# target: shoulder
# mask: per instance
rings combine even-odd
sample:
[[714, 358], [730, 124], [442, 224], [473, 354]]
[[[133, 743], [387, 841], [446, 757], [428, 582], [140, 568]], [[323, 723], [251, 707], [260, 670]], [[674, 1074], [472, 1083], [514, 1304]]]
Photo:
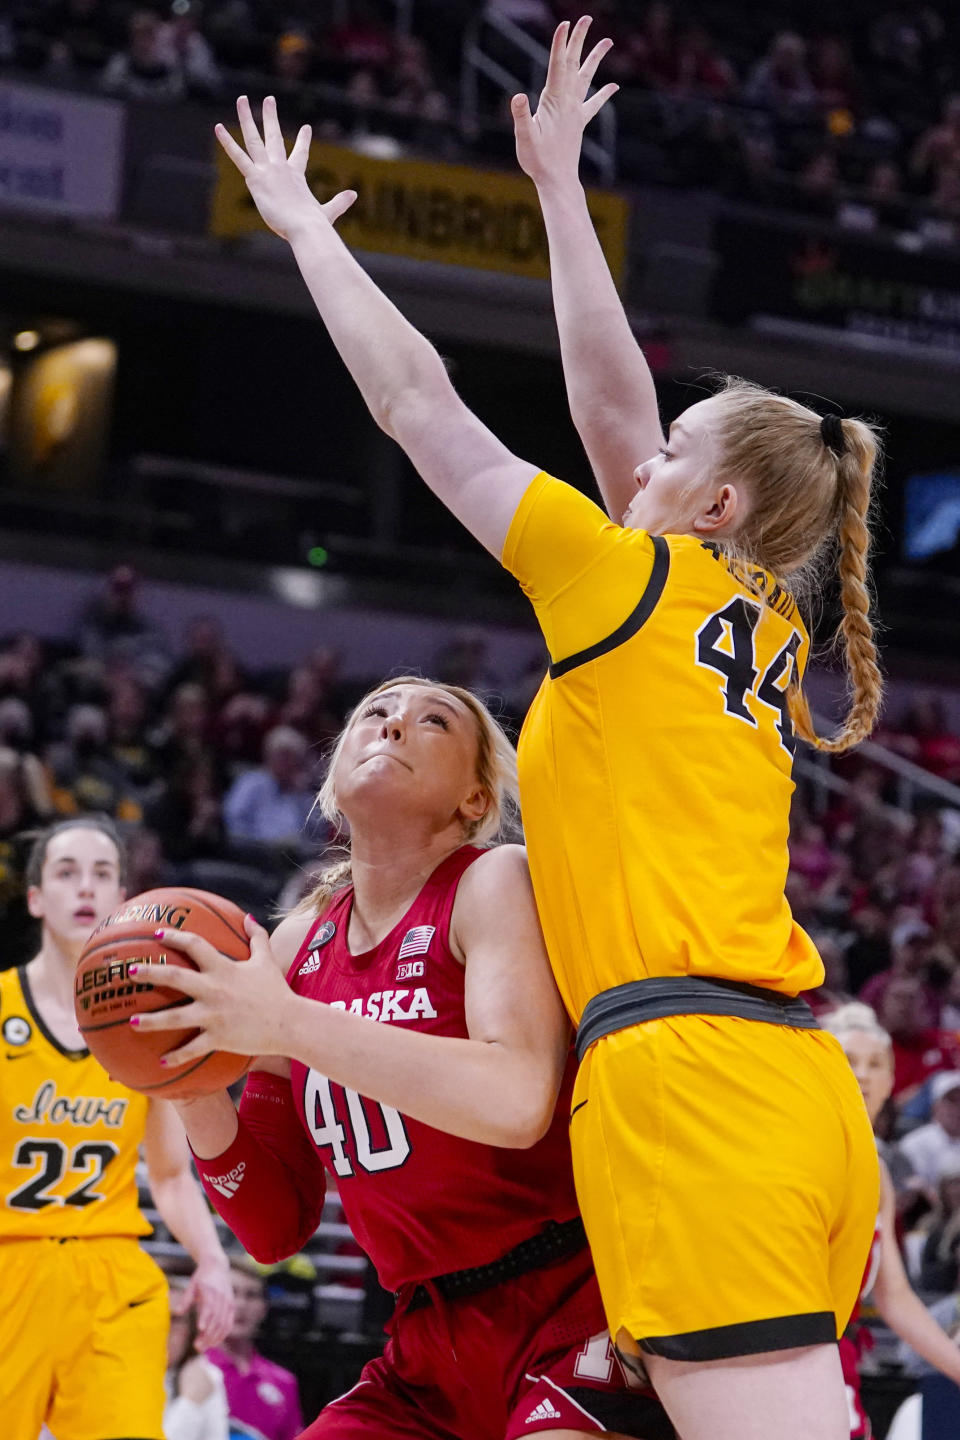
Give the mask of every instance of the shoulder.
[[495, 847], [484, 853], [470, 865], [460, 880], [452, 912], [451, 936], [462, 956], [474, 944], [509, 931], [517, 932], [522, 922], [539, 924], [524, 846], [510, 844]]
[[465, 870], [459, 881], [458, 898], [478, 897], [484, 899], [507, 892], [526, 890], [530, 889], [529, 869], [525, 847], [517, 844], [502, 844], [485, 851]]
[[285, 917], [272, 932], [270, 939], [271, 952], [278, 967], [286, 974], [296, 957], [318, 917], [312, 912], [303, 913], [295, 912]]

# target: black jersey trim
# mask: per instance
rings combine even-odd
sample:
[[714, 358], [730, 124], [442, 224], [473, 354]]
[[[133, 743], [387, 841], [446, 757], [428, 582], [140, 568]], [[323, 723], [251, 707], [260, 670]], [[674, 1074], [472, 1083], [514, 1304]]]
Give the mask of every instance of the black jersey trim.
[[25, 966], [20, 966], [17, 971], [26, 1006], [38, 1029], [45, 1039], [58, 1053], [71, 1060], [79, 1061], [87, 1058], [90, 1053], [89, 1048], [70, 1049], [62, 1045], [49, 1029], [37, 1007], [27, 975]]
[[549, 665], [548, 673], [551, 679], [557, 679], [584, 664], [588, 663], [617, 648], [634, 636], [651, 616], [661, 596], [669, 573], [670, 559], [669, 547], [663, 536], [651, 536], [654, 554], [652, 571], [640, 601], [624, 622], [606, 638], [583, 650]]
[[799, 1314], [717, 1327], [667, 1336], [646, 1337], [637, 1341], [641, 1350], [667, 1359], [689, 1361], [709, 1361], [837, 1342], [836, 1321], [833, 1311]]

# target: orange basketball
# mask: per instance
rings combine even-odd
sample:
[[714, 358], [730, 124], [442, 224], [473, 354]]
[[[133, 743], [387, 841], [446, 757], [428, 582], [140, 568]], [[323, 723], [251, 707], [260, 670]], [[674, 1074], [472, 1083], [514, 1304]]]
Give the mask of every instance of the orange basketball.
[[197, 969], [188, 957], [155, 939], [154, 931], [159, 928], [190, 931], [208, 940], [215, 948], [237, 962], [249, 959], [250, 947], [244, 928], [244, 912], [235, 904], [215, 894], [188, 888], [170, 887], [151, 890], [125, 901], [118, 911], [98, 927], [82, 953], [75, 976], [75, 1007], [79, 1028], [89, 1049], [113, 1078], [141, 1092], [163, 1098], [185, 1098], [214, 1093], [232, 1084], [246, 1072], [252, 1057], [218, 1051], [170, 1072], [159, 1064], [161, 1057], [200, 1033], [194, 1028], [141, 1034], [129, 1024], [131, 1016], [190, 1004], [189, 998], [177, 990], [131, 979], [129, 966], [149, 962]]

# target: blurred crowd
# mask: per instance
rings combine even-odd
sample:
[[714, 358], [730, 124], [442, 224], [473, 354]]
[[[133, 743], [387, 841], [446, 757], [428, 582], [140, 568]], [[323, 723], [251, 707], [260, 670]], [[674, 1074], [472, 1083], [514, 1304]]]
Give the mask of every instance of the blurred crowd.
[[[824, 216], [856, 230], [893, 233], [906, 248], [956, 244], [960, 234], [960, 15], [943, 0], [851, 0], [833, 5], [774, 0], [746, 23], [737, 0], [696, 0], [682, 8], [668, 0], [596, 0], [594, 35], [611, 34], [617, 43], [603, 70], [622, 87], [617, 99], [619, 172], [623, 180], [706, 187], [740, 198]], [[545, 43], [559, 18], [575, 18], [583, 7], [564, 0], [490, 0], [486, 7], [422, 0], [408, 7], [413, 26], [403, 34], [390, 0], [166, 0], [155, 6], [128, 0], [12, 0], [0, 20], [0, 64], [125, 97], [174, 101], [190, 96], [226, 102], [239, 92], [279, 94], [289, 123], [310, 120], [320, 138], [340, 139], [389, 157], [411, 151], [447, 158], [508, 158], [511, 132], [504, 94], [493, 86], [480, 90], [481, 122], [464, 126], [459, 90], [464, 32], [483, 10]], [[482, 39], [493, 60], [525, 82], [529, 64], [509, 39], [489, 28]]]
[[[136, 573], [121, 564], [109, 576], [68, 639], [54, 643], [23, 632], [0, 642], [0, 924], [4, 938], [2, 968], [28, 959], [34, 931], [26, 913], [23, 868], [31, 829], [49, 820], [85, 812], [104, 812], [119, 821], [129, 843], [129, 894], [172, 883], [192, 884], [233, 898], [264, 920], [300, 899], [335, 835], [313, 807], [325, 756], [350, 707], [380, 674], [345, 683], [337, 653], [320, 644], [297, 664], [251, 671], [232, 650], [215, 619], [198, 615], [179, 639], [162, 633], [143, 612]], [[422, 663], [439, 678], [487, 690], [486, 641], [467, 631]], [[506, 700], [505, 720], [523, 712], [537, 678], [531, 673]]]

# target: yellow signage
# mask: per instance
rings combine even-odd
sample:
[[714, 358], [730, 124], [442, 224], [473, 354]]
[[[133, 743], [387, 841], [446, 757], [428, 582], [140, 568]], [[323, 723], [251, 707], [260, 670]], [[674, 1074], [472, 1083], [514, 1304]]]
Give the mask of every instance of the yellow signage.
[[[357, 190], [358, 199], [336, 226], [346, 243], [353, 248], [543, 279], [550, 275], [547, 239], [533, 185], [526, 177], [441, 163], [373, 158], [336, 145], [314, 146], [306, 178], [321, 202], [344, 189]], [[216, 236], [236, 236], [256, 230], [263, 225], [238, 171], [218, 145], [218, 178], [212, 204], [211, 231]], [[622, 282], [626, 257], [627, 203], [623, 198], [608, 191], [589, 190], [588, 204], [610, 268], [618, 285]]]

